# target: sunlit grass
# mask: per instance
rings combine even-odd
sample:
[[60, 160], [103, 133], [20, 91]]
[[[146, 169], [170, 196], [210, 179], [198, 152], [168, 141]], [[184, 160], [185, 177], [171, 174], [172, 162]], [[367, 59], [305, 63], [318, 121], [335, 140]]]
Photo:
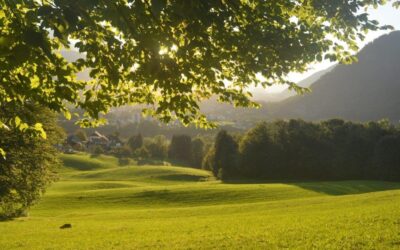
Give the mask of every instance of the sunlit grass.
[[[225, 249], [267, 249], [271, 248], [310, 249], [395, 249], [400, 247], [400, 184], [394, 183], [363, 181], [305, 183], [280, 183], [226, 184], [215, 181], [207, 171], [186, 168], [159, 166], [135, 166], [119, 167], [115, 159], [102, 156], [96, 160], [85, 155], [62, 156], [72, 158], [77, 165], [83, 164], [83, 167], [69, 165], [63, 169], [60, 180], [51, 187], [41, 202], [32, 209], [29, 217], [0, 223], [0, 249], [141, 249], [145, 248], [180, 249], [200, 249], [204, 248]], [[72, 223], [72, 229], [58, 229], [64, 223]]]

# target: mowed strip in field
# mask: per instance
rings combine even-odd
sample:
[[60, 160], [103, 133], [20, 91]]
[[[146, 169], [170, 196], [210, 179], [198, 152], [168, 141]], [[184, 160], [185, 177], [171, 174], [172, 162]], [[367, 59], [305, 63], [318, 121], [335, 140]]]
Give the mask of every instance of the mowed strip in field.
[[[119, 167], [116, 158], [101, 156], [93, 158], [87, 155], [63, 155], [64, 166], [60, 171], [60, 181], [54, 183], [40, 202], [31, 211], [28, 217], [0, 223], [0, 249], [204, 249], [272, 249], [279, 248], [302, 249], [400, 249], [400, 183], [363, 181], [288, 183], [222, 183], [214, 179], [209, 172], [187, 168], [163, 166], [133, 166]], [[59, 229], [60, 226], [67, 223], [73, 224], [71, 229]]]

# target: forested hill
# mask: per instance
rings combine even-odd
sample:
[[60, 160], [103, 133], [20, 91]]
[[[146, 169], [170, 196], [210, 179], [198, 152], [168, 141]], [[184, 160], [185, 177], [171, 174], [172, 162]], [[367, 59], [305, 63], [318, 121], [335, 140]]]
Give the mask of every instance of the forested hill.
[[316, 120], [332, 118], [341, 118], [356, 121], [376, 120], [384, 118], [387, 118], [394, 122], [399, 121], [400, 117], [400, 31], [395, 31], [387, 35], [382, 36], [362, 49], [358, 54], [359, 62], [351, 65], [338, 65], [330, 72], [324, 75], [311, 86], [312, 92], [303, 96], [297, 96], [289, 98], [277, 104], [268, 104], [263, 113], [266, 114], [266, 118], [301, 118], [309, 120]]

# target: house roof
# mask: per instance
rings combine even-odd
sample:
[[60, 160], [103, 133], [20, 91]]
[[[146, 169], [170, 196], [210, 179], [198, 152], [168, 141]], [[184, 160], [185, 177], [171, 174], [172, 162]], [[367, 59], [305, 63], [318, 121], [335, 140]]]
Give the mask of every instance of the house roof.
[[109, 141], [109, 140], [108, 138], [97, 131], [93, 132], [90, 136], [91, 137], [93, 137], [104, 140]]

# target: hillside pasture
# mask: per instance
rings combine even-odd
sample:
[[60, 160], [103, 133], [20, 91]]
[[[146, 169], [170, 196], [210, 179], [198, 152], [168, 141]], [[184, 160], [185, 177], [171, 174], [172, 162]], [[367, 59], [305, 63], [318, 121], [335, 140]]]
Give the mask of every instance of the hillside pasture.
[[[91, 158], [86, 155], [63, 155], [64, 167], [61, 172], [59, 181], [53, 184], [41, 201], [32, 209], [28, 217], [0, 223], [0, 249], [186, 249], [274, 249], [279, 248], [302, 249], [394, 249], [400, 247], [400, 184], [389, 182], [360, 181], [284, 183], [222, 183], [214, 179], [209, 172], [195, 169], [165, 166], [118, 166], [117, 160], [110, 157]], [[69, 222], [73, 227], [69, 229], [59, 229], [60, 226]]]

